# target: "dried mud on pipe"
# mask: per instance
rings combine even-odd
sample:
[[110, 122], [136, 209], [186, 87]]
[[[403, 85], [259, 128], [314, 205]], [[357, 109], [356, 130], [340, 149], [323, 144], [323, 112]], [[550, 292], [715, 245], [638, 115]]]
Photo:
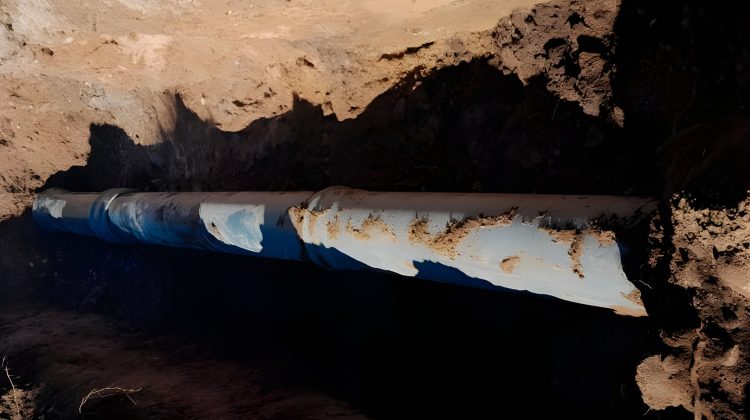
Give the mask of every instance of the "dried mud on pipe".
[[[323, 211], [315, 211], [300, 207], [291, 207], [288, 211], [289, 216], [292, 223], [300, 238], [307, 236], [303, 229], [303, 224], [304, 220], [309, 219], [308, 232], [310, 236], [314, 236], [317, 218], [325, 212]], [[338, 229], [334, 231], [338, 234]]]
[[[568, 252], [571, 262], [571, 270], [581, 278], [585, 277], [581, 261], [581, 257], [583, 252], [583, 238], [587, 235], [595, 237], [602, 246], [608, 246], [615, 243], [615, 234], [611, 231], [588, 228], [583, 230], [565, 229], [556, 229], [548, 226], [541, 227], [539, 229], [549, 234], [555, 242], [566, 243], [570, 244]], [[642, 305], [640, 299], [634, 303]]]
[[422, 244], [427, 246], [439, 254], [455, 259], [458, 253], [457, 249], [461, 242], [473, 231], [485, 227], [500, 227], [510, 225], [517, 212], [517, 208], [512, 208], [501, 214], [494, 216], [481, 216], [471, 217], [460, 220], [451, 221], [443, 232], [436, 234], [431, 234], [428, 228], [430, 220], [427, 218], [417, 218], [410, 224], [408, 233], [410, 242], [414, 244]]
[[506, 273], [511, 274], [522, 258], [514, 254], [514, 256], [506, 257], [501, 261], [500, 266], [501, 270]]
[[392, 227], [377, 216], [370, 215], [363, 220], [359, 228], [353, 226], [351, 218], [347, 221], [346, 230], [356, 238], [362, 240], [366, 240], [370, 239], [370, 231], [374, 229], [381, 231], [389, 236], [393, 241], [397, 239]]

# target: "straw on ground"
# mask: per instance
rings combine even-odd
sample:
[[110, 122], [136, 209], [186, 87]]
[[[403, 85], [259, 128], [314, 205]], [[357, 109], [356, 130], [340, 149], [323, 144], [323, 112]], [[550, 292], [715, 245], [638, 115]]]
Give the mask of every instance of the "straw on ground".
[[117, 395], [123, 395], [127, 397], [134, 405], [137, 405], [136, 401], [129, 395], [140, 392], [144, 388], [130, 389], [118, 387], [106, 387], [104, 388], [96, 389], [92, 389], [89, 393], [84, 396], [81, 401], [79, 407], [79, 413], [82, 413], [83, 408], [86, 403], [91, 399], [100, 398], [105, 398]]

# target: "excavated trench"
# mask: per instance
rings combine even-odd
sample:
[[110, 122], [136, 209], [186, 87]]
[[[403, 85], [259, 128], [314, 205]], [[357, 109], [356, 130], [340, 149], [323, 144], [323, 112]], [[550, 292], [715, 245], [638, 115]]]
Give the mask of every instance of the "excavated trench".
[[[15, 243], [20, 253], [1, 257], [11, 282], [1, 283], [62, 310], [105, 315], [155, 353], [169, 356], [168, 369], [192, 372], [210, 367], [205, 360], [221, 362], [221, 385], [263, 402], [263, 394], [314, 389], [346, 403], [331, 409], [342, 415], [362, 412], [375, 418], [486, 418], [515, 412], [665, 418], [693, 417], [684, 407], [649, 411], [635, 382], [637, 365], [652, 354], [681, 354], [674, 342], [662, 339], [687, 331], [697, 331], [726, 352], [737, 342], [723, 319], [745, 319], [737, 305], [725, 307], [719, 320], [705, 321], [710, 308], [696, 304], [701, 294], [668, 281], [674, 272], [675, 234], [671, 193], [689, 198], [694, 206], [716, 209], [738, 205], [748, 184], [747, 171], [738, 157], [745, 150], [747, 83], [742, 81], [741, 53], [734, 62], [716, 62], [711, 28], [724, 28], [720, 35], [742, 40], [720, 23], [727, 14], [691, 6], [674, 16], [667, 6], [625, 1], [619, 11], [615, 43], [579, 39], [580, 51], [559, 50], [565, 40], [544, 44], [549, 55], [561, 53], [561, 70], [570, 78], [580, 77], [581, 53], [601, 54], [611, 68], [611, 88], [596, 117], [554, 92], [552, 76], [537, 75], [523, 84], [516, 74], [501, 71], [489, 57], [435, 70], [418, 69], [374, 100], [356, 118], [340, 121], [303, 99], [297, 99], [291, 112], [255, 121], [241, 132], [225, 132], [197, 116], [175, 96], [175, 128], [164, 132], [162, 144], [140, 146], [116, 125], [95, 125], [90, 127], [91, 152], [86, 165], [52, 175], [44, 185], [88, 192], [125, 186], [146, 191], [318, 190], [334, 184], [374, 190], [642, 195], [664, 199], [649, 242], [644, 248], [640, 287], [650, 318], [638, 319], [551, 299], [482, 291], [375, 273], [330, 272], [310, 265], [144, 246], [107, 245], [93, 239], [38, 233], [27, 215], [0, 224], [4, 246]], [[102, 401], [90, 415], [110, 416], [114, 409], [122, 418], [190, 414], [191, 403], [213, 387], [193, 385], [174, 390], [174, 401], [161, 402], [146, 389], [137, 408], [117, 399]], [[71, 378], [50, 378], [32, 368], [17, 368], [32, 383], [59, 381], [43, 395], [56, 412], [69, 413], [77, 408]], [[252, 402], [238, 402], [213, 413], [242, 416], [258, 409]], [[18, 255], [33, 255], [32, 270], [14, 270]], [[671, 30], [700, 15], [702, 23], [677, 36]], [[707, 138], [713, 124], [729, 128], [722, 139]], [[728, 400], [721, 386], [706, 387], [714, 400]], [[289, 407], [273, 413], [269, 418], [289, 418]], [[296, 408], [322, 404], [308, 398], [297, 402]], [[31, 361], [42, 348], [25, 355]]]
[[[110, 314], [127, 326], [159, 332], [176, 330], [211, 350], [211, 356], [244, 362], [272, 357], [301, 366], [278, 381], [300, 382], [322, 389], [372, 415], [385, 417], [492, 416], [505, 412], [510, 401], [526, 399], [530, 393], [546, 402], [543, 411], [633, 413], [646, 412], [634, 381], [636, 366], [656, 342], [647, 320], [617, 316], [605, 311], [546, 298], [488, 292], [372, 273], [331, 272], [308, 265], [145, 246], [116, 246], [85, 238], [57, 235], [38, 237], [40, 250], [45, 255], [44, 296], [62, 308]], [[124, 185], [142, 190], [312, 190], [335, 184], [374, 190], [499, 192], [654, 195], [654, 161], [638, 176], [623, 177], [634, 160], [655, 154], [628, 146], [621, 128], [583, 113], [578, 104], [563, 102], [547, 91], [541, 78], [524, 86], [515, 75], [506, 75], [482, 59], [419, 76], [412, 75], [371, 103], [359, 117], [341, 122], [300, 99], [292, 111], [276, 118], [258, 121], [238, 133], [225, 133], [197, 117], [176, 98], [177, 128], [156, 146], [139, 146], [115, 125], [91, 125], [91, 151], [87, 165], [53, 175], [45, 185], [89, 192]]]

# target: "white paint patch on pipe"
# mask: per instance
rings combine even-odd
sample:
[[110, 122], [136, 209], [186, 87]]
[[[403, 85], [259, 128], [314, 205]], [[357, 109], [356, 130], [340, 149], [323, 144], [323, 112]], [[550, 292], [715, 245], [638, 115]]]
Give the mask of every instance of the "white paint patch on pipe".
[[41, 195], [34, 201], [33, 208], [34, 212], [42, 211], [46, 211], [50, 216], [57, 219], [61, 219], [63, 216], [63, 210], [66, 204], [66, 201], [45, 195]]
[[235, 246], [253, 252], [259, 253], [264, 248], [261, 244], [263, 237], [261, 227], [264, 223], [265, 205], [250, 205], [202, 202], [199, 208], [199, 215], [207, 231], [216, 239], [228, 245]]

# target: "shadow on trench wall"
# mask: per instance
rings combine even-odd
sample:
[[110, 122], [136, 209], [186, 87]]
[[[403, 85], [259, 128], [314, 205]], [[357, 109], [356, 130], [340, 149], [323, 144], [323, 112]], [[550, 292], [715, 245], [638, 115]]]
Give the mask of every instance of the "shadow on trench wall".
[[[626, 119], [624, 134], [629, 138], [639, 138], [643, 144], [649, 144], [656, 152], [656, 160], [664, 180], [663, 192], [665, 197], [680, 191], [695, 199], [696, 205], [714, 208], [733, 207], [746, 197], [750, 182], [750, 168], [745, 158], [750, 152], [750, 34], [746, 22], [750, 13], [750, 4], [746, 2], [714, 4], [691, 0], [676, 5], [645, 0], [623, 0], [615, 25], [617, 47], [611, 63], [618, 69], [612, 80], [615, 103], [623, 109]], [[635, 159], [633, 170], [640, 170]]]
[[[301, 361], [302, 371], [296, 371], [290, 381], [324, 389], [383, 418], [464, 418], [497, 417], [531, 397], [541, 403], [528, 411], [608, 414], [619, 416], [640, 415], [645, 411], [634, 382], [635, 366], [651, 346], [647, 320], [616, 316], [606, 311], [553, 300], [475, 290], [374, 273], [330, 272], [308, 265], [152, 247], [105, 245], [94, 239], [55, 235], [39, 245], [54, 257], [43, 289], [49, 299], [64, 307], [113, 314], [127, 324], [187, 334], [225, 358], [241, 360], [264, 354]], [[319, 189], [336, 184], [378, 190], [483, 191], [538, 193], [654, 194], [654, 165], [632, 174], [631, 161], [653, 155], [654, 150], [623, 142], [621, 129], [582, 113], [577, 104], [559, 100], [548, 92], [541, 77], [523, 86], [515, 76], [505, 76], [481, 59], [419, 77], [415, 73], [374, 100], [358, 118], [340, 122], [303, 100], [296, 99], [293, 110], [281, 116], [255, 121], [242, 132], [226, 133], [199, 119], [176, 97], [177, 123], [174, 130], [164, 133], [165, 141], [153, 146], [136, 145], [118, 126], [92, 125], [88, 165], [53, 175], [45, 186], [93, 191], [122, 186], [150, 190], [274, 190]]]
[[[654, 156], [656, 146], [624, 138], [622, 130], [603, 119], [584, 115], [578, 104], [561, 100], [546, 90], [546, 79], [537, 76], [524, 86], [515, 75], [506, 76], [482, 59], [419, 76], [418, 71], [407, 76], [394, 87], [377, 97], [358, 117], [338, 122], [333, 115], [325, 116], [321, 108], [296, 97], [291, 111], [278, 116], [256, 120], [240, 132], [225, 132], [198, 117], [183, 104], [179, 96], [175, 98], [176, 122], [174, 129], [164, 132], [164, 141], [153, 146], [138, 146], [121, 128], [110, 125], [91, 125], [91, 151], [87, 165], [52, 176], [46, 185], [93, 191], [123, 185], [144, 190], [312, 190], [338, 185], [377, 190], [518, 192], [529, 193], [637, 194], [648, 195], [659, 193]], [[634, 172], [632, 162], [642, 165]]]

